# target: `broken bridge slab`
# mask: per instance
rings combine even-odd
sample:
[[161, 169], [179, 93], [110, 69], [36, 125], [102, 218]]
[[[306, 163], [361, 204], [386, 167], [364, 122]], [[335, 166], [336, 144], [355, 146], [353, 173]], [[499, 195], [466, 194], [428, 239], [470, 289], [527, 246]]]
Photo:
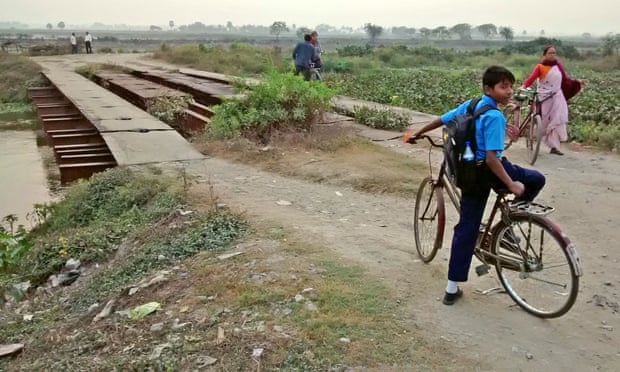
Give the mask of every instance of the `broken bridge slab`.
[[118, 165], [133, 165], [149, 163], [204, 159], [203, 155], [195, 149], [173, 128], [102, 87], [75, 72], [73, 65], [46, 60], [39, 62], [45, 76], [82, 114], [89, 121], [95, 126], [111, 151]]

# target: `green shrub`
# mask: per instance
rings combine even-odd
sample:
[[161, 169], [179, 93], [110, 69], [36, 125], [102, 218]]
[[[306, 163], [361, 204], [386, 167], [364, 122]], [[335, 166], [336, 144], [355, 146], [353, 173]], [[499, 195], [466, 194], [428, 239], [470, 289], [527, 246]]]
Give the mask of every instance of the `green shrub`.
[[577, 59], [581, 57], [578, 50], [573, 46], [564, 44], [561, 40], [541, 37], [530, 41], [512, 43], [502, 48], [502, 51], [506, 53], [512, 53], [535, 54], [541, 56], [545, 46], [549, 45], [553, 45], [561, 58]]
[[26, 57], [15, 55], [0, 53], [0, 103], [13, 102], [29, 102], [27, 88], [33, 86], [40, 86], [44, 85], [44, 80], [40, 72], [41, 70], [39, 66]]
[[367, 56], [373, 53], [373, 47], [368, 44], [364, 46], [354, 45], [348, 45], [344, 47], [337, 50], [339, 56], [344, 57], [350, 57], [355, 56], [360, 57]]
[[360, 123], [376, 129], [382, 129], [399, 131], [403, 131], [409, 125], [409, 120], [407, 116], [395, 112], [388, 109], [375, 109], [362, 106], [363, 107], [355, 107], [354, 114], [355, 119]]
[[101, 47], [103, 48], [98, 48], [97, 51], [100, 54], [113, 54], [114, 52], [114, 50], [110, 47]]
[[[32, 246], [32, 243], [27, 235], [26, 230], [20, 225], [16, 230], [11, 222], [10, 229], [6, 229], [0, 224], [0, 273], [5, 273], [13, 271], [21, 262], [23, 258], [28, 252]], [[16, 219], [13, 215], [9, 215], [2, 220], [7, 221], [15, 221]]]
[[253, 86], [243, 99], [235, 99], [227, 100], [221, 104], [213, 107], [214, 116], [210, 126], [210, 133], [216, 138], [231, 138], [242, 136], [258, 140], [262, 142], [268, 142], [270, 134], [274, 131], [285, 129], [308, 129], [316, 117], [328, 108], [334, 92], [319, 81], [305, 81], [299, 76], [288, 73], [271, 72], [265, 80]]

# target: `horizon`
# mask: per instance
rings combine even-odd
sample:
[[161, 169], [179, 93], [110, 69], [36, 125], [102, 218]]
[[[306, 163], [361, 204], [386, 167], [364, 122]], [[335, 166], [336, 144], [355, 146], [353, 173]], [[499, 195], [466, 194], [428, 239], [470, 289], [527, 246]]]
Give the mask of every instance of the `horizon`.
[[52, 2], [37, 0], [0, 0], [0, 6], [3, 10], [0, 23], [15, 22], [25, 24], [32, 28], [44, 28], [48, 22], [55, 27], [62, 20], [68, 27], [83, 28], [91, 27], [96, 23], [113, 26], [146, 27], [151, 25], [166, 26], [171, 19], [177, 26], [200, 22], [206, 25], [224, 25], [229, 21], [236, 25], [255, 25], [268, 26], [277, 21], [284, 21], [289, 26], [314, 28], [322, 24], [338, 27], [344, 26], [356, 29], [367, 23], [377, 24], [385, 28], [404, 26], [419, 29], [425, 27], [432, 29], [441, 26], [451, 27], [460, 23], [467, 23], [473, 26], [487, 23], [514, 28], [515, 35], [521, 35], [524, 29], [530, 35], [539, 35], [543, 29], [546, 35], [580, 35], [587, 33], [594, 35], [603, 35], [620, 32], [615, 13], [604, 9], [614, 9], [615, 0], [597, 0], [568, 4], [561, 0], [550, 0], [543, 2], [536, 0], [523, 0], [519, 2], [501, 2], [486, 0], [470, 0], [467, 4], [450, 0], [437, 0], [430, 2], [415, 0], [404, 4], [396, 0], [382, 0], [380, 13], [374, 2], [363, 0], [343, 0], [337, 3], [327, 0], [315, 0], [309, 11], [304, 12], [275, 0], [256, 2], [249, 0], [231, 0], [224, 3], [208, 4], [199, 0], [178, 0], [172, 8], [168, 2], [152, 1], [145, 5], [135, 1], [108, 0], [104, 3], [88, 3], [88, 11], [83, 10], [85, 3], [77, 0], [56, 0]]

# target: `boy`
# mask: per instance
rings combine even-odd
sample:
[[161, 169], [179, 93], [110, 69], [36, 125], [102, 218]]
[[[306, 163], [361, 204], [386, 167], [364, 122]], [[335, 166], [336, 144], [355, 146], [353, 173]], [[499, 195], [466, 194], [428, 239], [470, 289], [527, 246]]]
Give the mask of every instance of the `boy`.
[[317, 57], [316, 51], [315, 47], [311, 43], [311, 36], [307, 33], [304, 37], [304, 42], [299, 42], [294, 49], [292, 56], [295, 62], [295, 75], [299, 75], [301, 72], [307, 82], [311, 79], [310, 65], [311, 61]]
[[[444, 305], [453, 305], [463, 294], [457, 283], [467, 281], [469, 271], [482, 217], [491, 188], [496, 190], [506, 188], [520, 200], [532, 201], [545, 184], [545, 177], [538, 171], [527, 169], [511, 164], [505, 157], [501, 157], [504, 146], [504, 138], [506, 130], [506, 121], [501, 111], [494, 109], [487, 111], [475, 120], [477, 150], [475, 154], [475, 160], [479, 165], [478, 173], [479, 177], [477, 187], [467, 192], [462, 192], [459, 221], [455, 227], [450, 255], [448, 281], [443, 301]], [[492, 66], [487, 69], [483, 76], [483, 88], [484, 94], [475, 109], [488, 105], [496, 109], [498, 103], [507, 105], [513, 93], [513, 86], [515, 79], [512, 73], [504, 67]], [[418, 137], [426, 132], [440, 127], [457, 116], [465, 113], [470, 101], [466, 101], [457, 107], [431, 122], [412, 135], [411, 139]], [[508, 129], [510, 137], [518, 135], [511, 125]]]

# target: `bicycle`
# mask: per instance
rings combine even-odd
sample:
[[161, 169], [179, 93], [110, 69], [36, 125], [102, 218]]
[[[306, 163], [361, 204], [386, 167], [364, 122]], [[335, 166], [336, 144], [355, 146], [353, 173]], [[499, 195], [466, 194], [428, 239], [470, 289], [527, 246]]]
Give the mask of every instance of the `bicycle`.
[[[538, 156], [543, 135], [541, 103], [550, 97], [540, 100], [538, 92], [527, 89], [520, 89], [513, 97], [516, 104], [516, 110], [507, 109], [504, 113], [507, 125], [513, 125], [520, 129], [518, 137], [526, 137], [526, 146], [529, 164], [534, 165]], [[509, 138], [505, 143], [504, 151], [508, 149], [514, 141]], [[526, 107], [527, 113], [522, 121], [522, 110]]]
[[310, 80], [313, 80], [322, 81], [322, 77], [320, 73], [321, 69], [320, 67], [315, 67], [315, 63], [310, 63]]
[[[581, 263], [575, 247], [557, 225], [546, 217], [555, 208], [532, 202], [513, 203], [508, 190], [499, 190], [494, 204], [487, 221], [481, 223], [480, 231], [474, 254], [482, 264], [475, 268], [478, 276], [488, 274], [490, 266], [494, 266], [502, 285], [511, 298], [522, 308], [529, 313], [541, 318], [555, 318], [567, 313], [575, 302], [578, 292], [579, 278], [582, 274]], [[460, 212], [460, 192], [457, 188], [454, 181], [446, 172], [446, 160], [443, 160], [437, 177], [433, 177], [430, 153], [433, 147], [444, 148], [441, 144], [435, 143], [429, 136], [425, 135], [414, 139], [405, 139], [410, 143], [423, 138], [430, 142], [429, 157], [430, 175], [423, 180], [418, 189], [414, 213], [413, 225], [417, 252], [424, 264], [431, 262], [442, 246], [446, 219], [444, 191], [448, 196], [456, 210]], [[540, 295], [536, 285], [547, 292]], [[543, 273], [550, 274], [552, 278], [542, 278]]]

